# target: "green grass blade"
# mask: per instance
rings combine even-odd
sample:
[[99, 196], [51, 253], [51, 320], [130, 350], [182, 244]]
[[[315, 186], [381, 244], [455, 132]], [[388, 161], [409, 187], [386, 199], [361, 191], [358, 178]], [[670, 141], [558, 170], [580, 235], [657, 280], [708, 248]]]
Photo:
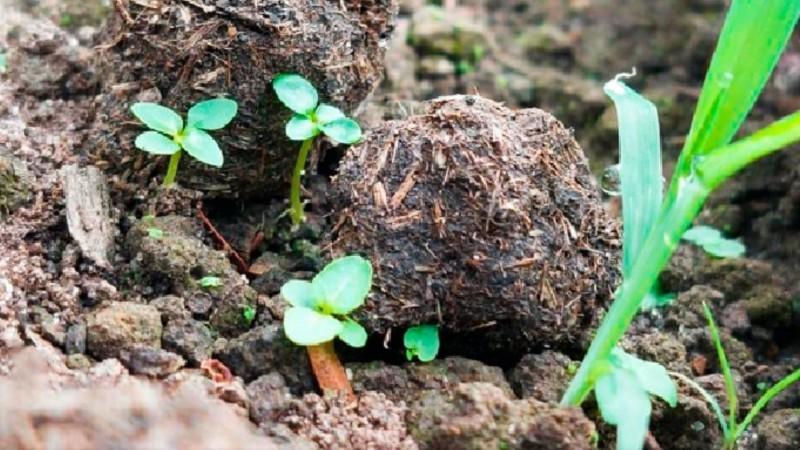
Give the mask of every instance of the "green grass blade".
[[718, 329], [715, 323], [710, 309], [707, 304], [703, 301], [703, 308], [708, 324], [712, 340], [715, 346], [725, 382], [729, 411], [729, 423], [728, 430], [736, 430], [736, 418], [738, 405], [738, 401], [735, 383], [730, 368], [725, 351], [722, 345]]
[[669, 374], [674, 377], [680, 379], [698, 392], [711, 407], [716, 416], [723, 434], [726, 439], [729, 435], [729, 431], [725, 415], [724, 414], [716, 399], [707, 391], [695, 381], [682, 373], [669, 371]]
[[800, 111], [796, 112], [777, 121], [743, 139], [716, 149], [706, 156], [699, 159], [697, 163], [697, 171], [707, 186], [713, 189], [740, 170], [756, 160], [793, 143], [800, 141]]
[[690, 173], [692, 159], [696, 156], [705, 154], [730, 142], [736, 133], [760, 94], [792, 32], [800, 14], [800, 3], [796, 0], [734, 0], [729, 10], [710, 65], [693, 119], [690, 132], [676, 168], [675, 177], [681, 177]]
[[614, 102], [617, 113], [619, 134], [620, 162], [619, 166], [622, 202], [623, 224], [623, 278], [628, 277], [648, 233], [657, 219], [661, 205], [663, 193], [663, 179], [661, 163], [661, 147], [658, 115], [655, 105], [631, 89], [619, 80], [620, 76], [605, 84], [604, 91]]
[[735, 439], [737, 439], [747, 428], [753, 420], [773, 398], [789, 387], [794, 383], [800, 381], [800, 368], [799, 368], [779, 381], [765, 392], [759, 399], [736, 429], [735, 434]]

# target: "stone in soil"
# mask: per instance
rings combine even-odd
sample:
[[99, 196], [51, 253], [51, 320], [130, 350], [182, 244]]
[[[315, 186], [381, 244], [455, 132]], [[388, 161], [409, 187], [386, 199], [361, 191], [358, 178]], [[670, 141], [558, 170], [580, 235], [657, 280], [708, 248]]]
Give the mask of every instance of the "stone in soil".
[[763, 417], [756, 428], [758, 447], [759, 450], [795, 450], [800, 448], [800, 409], [781, 409], [768, 414]]
[[214, 352], [214, 357], [220, 360], [236, 375], [241, 377], [246, 381], [252, 381], [260, 376], [273, 372], [277, 372], [284, 377], [287, 385], [294, 393], [308, 392], [314, 389], [314, 385], [305, 348], [291, 343], [285, 336], [278, 324], [257, 326], [236, 338], [231, 339], [220, 349]]
[[141, 345], [137, 345], [120, 351], [119, 359], [122, 363], [132, 374], [143, 375], [151, 377], [165, 377], [175, 372], [184, 366], [185, 362], [181, 356], [171, 352], [157, 348]]
[[359, 252], [371, 260], [375, 269], [372, 294], [355, 316], [370, 332], [380, 333], [421, 323], [438, 323], [442, 329], [459, 337], [448, 343], [470, 342], [455, 351], [464, 354], [519, 355], [536, 346], [583, 346], [602, 307], [606, 305], [618, 280], [619, 234], [617, 223], [606, 215], [582, 151], [567, 128], [546, 112], [535, 109], [514, 111], [478, 96], [454, 96], [427, 102], [422, 114], [398, 121], [389, 121], [371, 131], [363, 143], [348, 150], [334, 184], [334, 210], [340, 212], [333, 222], [342, 224], [330, 238], [334, 256]]
[[273, 372], [260, 376], [247, 385], [246, 389], [249, 400], [249, 413], [250, 417], [256, 424], [269, 423], [274, 422], [279, 412], [283, 410], [289, 403], [292, 397], [283, 377], [279, 373]]
[[387, 450], [418, 450], [418, 446], [408, 434], [404, 417], [406, 410], [405, 403], [395, 403], [379, 393], [366, 392], [359, 395], [355, 403], [346, 398], [334, 397], [323, 398], [316, 394], [307, 394], [301, 399], [292, 400], [277, 419], [278, 423], [286, 426], [297, 434], [308, 438], [326, 450], [374, 449]]
[[0, 219], [4, 218], [7, 214], [29, 201], [31, 197], [31, 188], [32, 178], [30, 174], [22, 161], [15, 157], [3, 147], [0, 147]]
[[[257, 294], [248, 284], [247, 280], [235, 270], [223, 252], [211, 249], [200, 238], [205, 234], [199, 223], [193, 219], [179, 216], [164, 216], [139, 220], [127, 233], [126, 243], [133, 260], [130, 267], [132, 282], [140, 276], [162, 294], [174, 294], [184, 298], [184, 306], [188, 311], [204, 318], [209, 316], [210, 324], [224, 336], [235, 336], [247, 330], [249, 325], [243, 316], [244, 307], [255, 307]], [[220, 287], [203, 288], [199, 281], [206, 276], [220, 277]], [[150, 236], [150, 229], [159, 229], [162, 233], [160, 239]]]
[[197, 366], [203, 361], [209, 359], [212, 355], [215, 339], [212, 332], [204, 323], [191, 319], [179, 319], [168, 322], [164, 329], [162, 337], [162, 344], [165, 349], [175, 352], [182, 356], [191, 364]]
[[159, 312], [153, 306], [128, 302], [114, 302], [92, 313], [87, 317], [87, 350], [89, 354], [99, 359], [118, 357], [121, 351], [139, 344], [159, 348], [162, 334], [162, 326]]
[[118, 2], [98, 39], [104, 50], [96, 53], [95, 70], [103, 75], [103, 94], [98, 100], [99, 108], [91, 145], [92, 157], [123, 178], [142, 185], [164, 169], [155, 169], [160, 159], [148, 157], [133, 147], [134, 138], [142, 129], [131, 116], [129, 108], [134, 101], [156, 101], [184, 113], [193, 103], [210, 97], [229, 96], [238, 102], [239, 114], [229, 126], [213, 133], [225, 153], [225, 166], [218, 170], [187, 158], [182, 161], [177, 181], [189, 187], [204, 190], [209, 197], [251, 197], [284, 190], [297, 153], [297, 145], [285, 137], [284, 126], [293, 113], [277, 101], [270, 84], [273, 77], [283, 71], [303, 74], [318, 88], [321, 100], [351, 113], [376, 88], [383, 75], [384, 42], [392, 31], [395, 6], [392, 0], [363, 0], [344, 2], [313, 0], [271, 2], [261, 6], [211, 0], [202, 0], [192, 4], [176, 1], [165, 1], [157, 9], [134, 2]]
[[485, 383], [463, 383], [448, 391], [427, 390], [421, 392], [409, 405], [407, 420], [409, 431], [423, 450], [494, 450], [500, 448], [549, 449], [558, 450], [594, 448], [595, 425], [577, 408], [556, 408], [534, 399], [515, 400], [495, 386]]
[[469, 382], [482, 382], [489, 383], [499, 388], [509, 396], [514, 396], [511, 388], [502, 371], [499, 367], [486, 365], [478, 361], [459, 357], [449, 357], [441, 359], [437, 359], [428, 363], [409, 363], [401, 366], [391, 365], [379, 361], [364, 363], [350, 363], [345, 366], [352, 375], [352, 381], [353, 389], [357, 392], [373, 391], [380, 392], [394, 401], [398, 401], [408, 399], [418, 391], [427, 389], [444, 390], [451, 389], [460, 383]]
[[516, 395], [522, 398], [533, 398], [540, 401], [550, 403], [557, 403], [563, 394], [572, 375], [570, 372], [576, 370], [578, 362], [572, 360], [564, 354], [548, 350], [539, 354], [526, 354], [520, 361], [509, 373], [509, 381]]

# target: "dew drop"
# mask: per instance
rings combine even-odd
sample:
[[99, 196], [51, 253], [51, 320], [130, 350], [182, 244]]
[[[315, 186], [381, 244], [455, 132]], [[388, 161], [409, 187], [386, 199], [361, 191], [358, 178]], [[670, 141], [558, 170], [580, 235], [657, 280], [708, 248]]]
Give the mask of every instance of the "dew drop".
[[606, 168], [602, 174], [600, 183], [602, 191], [610, 196], [620, 196], [620, 168], [619, 163]]

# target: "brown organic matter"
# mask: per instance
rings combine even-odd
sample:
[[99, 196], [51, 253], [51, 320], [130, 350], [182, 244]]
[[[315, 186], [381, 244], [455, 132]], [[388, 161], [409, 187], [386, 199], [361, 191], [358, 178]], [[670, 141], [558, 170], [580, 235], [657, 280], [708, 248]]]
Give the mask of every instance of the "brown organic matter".
[[330, 244], [334, 254], [364, 253], [375, 267], [373, 292], [357, 319], [374, 333], [421, 323], [437, 323], [447, 332], [464, 335], [479, 334], [480, 346], [470, 341], [461, 352], [517, 353], [542, 345], [579, 346], [602, 308], [607, 302], [618, 279], [619, 233], [617, 223], [605, 214], [584, 156], [569, 130], [551, 115], [538, 109], [514, 111], [492, 101], [474, 96], [452, 96], [428, 102], [421, 114], [402, 121], [390, 121], [374, 129], [363, 144], [351, 149], [342, 162], [338, 177], [334, 183], [338, 226]]
[[104, 84], [91, 145], [97, 163], [129, 180], [141, 183], [162, 171], [153, 169], [154, 158], [145, 158], [132, 145], [140, 128], [129, 111], [132, 102], [155, 100], [184, 113], [194, 102], [216, 96], [229, 96], [239, 103], [239, 114], [226, 129], [213, 132], [223, 148], [225, 163], [221, 171], [185, 158], [178, 173], [178, 182], [217, 197], [245, 197], [283, 190], [298, 147], [286, 139], [283, 127], [292, 113], [278, 102], [269, 85], [273, 77], [280, 72], [297, 72], [308, 78], [319, 90], [321, 100], [333, 104], [347, 112], [354, 110], [374, 89], [382, 77], [383, 51], [381, 43], [391, 32], [394, 7], [392, 0], [364, 0], [341, 2], [337, 0], [270, 0], [258, 2], [235, 2], [168, 0], [154, 3], [122, 0], [114, 2], [115, 9], [99, 39], [101, 51], [95, 59], [95, 70], [103, 75]]

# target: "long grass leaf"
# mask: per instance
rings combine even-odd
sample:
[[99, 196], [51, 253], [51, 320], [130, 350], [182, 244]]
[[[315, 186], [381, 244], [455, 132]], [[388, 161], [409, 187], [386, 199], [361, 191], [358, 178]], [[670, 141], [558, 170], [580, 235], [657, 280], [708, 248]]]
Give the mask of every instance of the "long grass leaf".
[[735, 382], [733, 378], [728, 360], [720, 338], [719, 332], [710, 309], [707, 304], [703, 301], [703, 308], [708, 324], [711, 337], [716, 349], [725, 384], [729, 409], [729, 423], [728, 430], [736, 430], [736, 420], [738, 405], [738, 401]]
[[754, 161], [800, 140], [800, 110], [779, 120], [743, 139], [716, 149], [712, 152], [696, 161], [698, 172], [707, 186], [712, 189], [734, 174]]
[[621, 81], [619, 76], [605, 84], [604, 91], [614, 102], [616, 108], [618, 123], [620, 155], [619, 172], [622, 200], [623, 230], [623, 277], [628, 277], [648, 233], [657, 219], [661, 205], [663, 193], [660, 134], [658, 115], [655, 105], [631, 89]]

